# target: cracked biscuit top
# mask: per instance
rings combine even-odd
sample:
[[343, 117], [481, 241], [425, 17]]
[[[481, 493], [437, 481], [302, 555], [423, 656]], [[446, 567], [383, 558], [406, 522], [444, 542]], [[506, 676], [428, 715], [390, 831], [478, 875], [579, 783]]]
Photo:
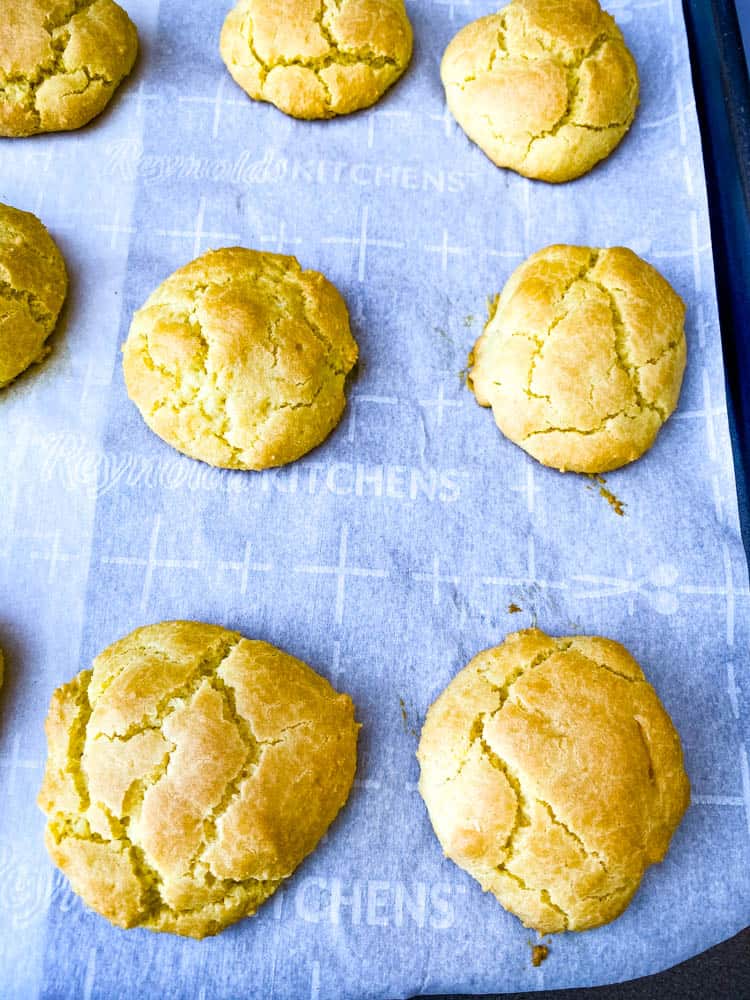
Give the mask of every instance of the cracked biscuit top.
[[402, 0], [241, 0], [225, 19], [220, 42], [221, 55], [235, 81], [254, 99], [270, 102], [287, 114], [304, 119], [330, 118], [370, 106], [403, 74], [410, 60], [412, 49], [412, 29]]
[[502, 645], [481, 652], [452, 680], [427, 713], [418, 752], [421, 767], [420, 790], [443, 851], [528, 926], [544, 933], [591, 928], [614, 919], [627, 907], [648, 865], [661, 861], [690, 799], [679, 738], [657, 695], [630, 654], [617, 642], [597, 637], [552, 638], [536, 629], [510, 634]]
[[627, 248], [600, 249], [560, 245], [546, 248], [529, 257], [508, 280], [470, 357], [470, 385], [480, 405], [491, 406], [496, 423], [506, 436], [543, 464], [562, 470], [601, 474], [639, 458], [654, 442], [658, 431], [677, 406], [686, 361], [685, 308], [681, 299], [655, 269]]
[[0, 387], [6, 385], [33, 363], [42, 359], [47, 352], [46, 341], [54, 329], [67, 292], [67, 275], [64, 260], [57, 246], [40, 220], [32, 214], [0, 203]]
[[350, 331], [346, 304], [334, 286], [318, 272], [301, 270], [296, 258], [241, 248], [228, 248], [206, 253], [174, 273], [159, 286], [134, 316], [122, 354], [128, 393], [153, 431], [181, 452], [215, 466], [240, 469], [262, 469], [291, 462], [322, 442], [338, 423], [345, 405], [345, 378], [357, 359], [357, 346]]
[[92, 666], [54, 692], [47, 721], [48, 759], [38, 802], [47, 817], [45, 837], [49, 854], [87, 904], [119, 927], [141, 926], [199, 938], [216, 933], [242, 917], [252, 914], [312, 851], [346, 801], [355, 773], [357, 730], [352, 702], [304, 663], [264, 642], [252, 641], [218, 626], [177, 620], [138, 629], [101, 652]]
[[123, 9], [111, 0], [0, 0], [0, 135], [18, 137], [43, 132], [76, 129], [86, 124], [104, 109], [119, 84], [133, 67], [138, 46], [136, 29]]
[[638, 77], [636, 65], [612, 16], [601, 10], [598, 0], [515, 0], [496, 14], [486, 16], [462, 28], [450, 43], [442, 59], [441, 74], [449, 107], [460, 126], [496, 165], [513, 169], [527, 177], [553, 182], [567, 182], [587, 172], [615, 148], [632, 124], [638, 101]]

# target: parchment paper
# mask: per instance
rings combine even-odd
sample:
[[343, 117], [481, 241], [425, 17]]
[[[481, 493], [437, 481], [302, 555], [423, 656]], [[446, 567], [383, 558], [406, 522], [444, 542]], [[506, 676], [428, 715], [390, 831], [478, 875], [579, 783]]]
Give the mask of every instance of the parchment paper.
[[[8, 660], [0, 707], [0, 995], [14, 997], [150, 997], [387, 998], [423, 992], [519, 990], [606, 983], [661, 970], [737, 932], [750, 918], [750, 793], [747, 671], [750, 593], [738, 528], [701, 154], [681, 8], [675, 0], [609, 0], [641, 68], [642, 104], [632, 131], [609, 161], [575, 184], [549, 187], [494, 168], [447, 116], [437, 67], [444, 47], [461, 25], [494, 9], [490, 2], [409, 2], [417, 45], [407, 76], [374, 109], [336, 121], [304, 124], [247, 99], [226, 74], [216, 49], [227, 2], [126, 0], [143, 44], [137, 70], [102, 117], [82, 132], [0, 142], [0, 199], [41, 215], [66, 254], [73, 286], [51, 357], [3, 392], [0, 401], [0, 640]], [[326, 840], [258, 915], [201, 944], [145, 931], [120, 932], [84, 907], [46, 858], [36, 797], [45, 753], [43, 721], [52, 690], [87, 665], [100, 649], [138, 625], [178, 617], [212, 620], [268, 640], [303, 658], [353, 696], [363, 726], [357, 787]], [[415, 787], [417, 733], [428, 704], [474, 653], [533, 621], [552, 633], [597, 632], [624, 642], [642, 663], [681, 732], [694, 795], [665, 863], [649, 872], [628, 912], [607, 928], [554, 938], [546, 964], [532, 968], [529, 944], [536, 938], [442, 855]], [[209, 247], [238, 244], [293, 253], [336, 283], [348, 301], [362, 356], [344, 422], [322, 447], [288, 469], [260, 474], [222, 472], [181, 457], [149, 431], [124, 392], [119, 350], [134, 310], [171, 271]], [[630, 246], [660, 268], [688, 303], [689, 362], [680, 407], [646, 458], [607, 478], [607, 487], [626, 507], [621, 518], [587, 478], [545, 470], [503, 439], [459, 377], [493, 296], [525, 255], [551, 242]]]

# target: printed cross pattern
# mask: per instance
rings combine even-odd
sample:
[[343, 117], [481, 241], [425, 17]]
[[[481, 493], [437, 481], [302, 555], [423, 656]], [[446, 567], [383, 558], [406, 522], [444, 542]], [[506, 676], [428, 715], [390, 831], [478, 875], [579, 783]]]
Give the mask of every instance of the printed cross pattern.
[[336, 580], [335, 615], [335, 622], [339, 627], [343, 622], [347, 578], [369, 578], [386, 579], [389, 574], [387, 570], [371, 568], [366, 568], [348, 565], [348, 551], [349, 529], [345, 522], [341, 528], [339, 539], [338, 558], [336, 565], [296, 565], [294, 572], [315, 575], [333, 576]]

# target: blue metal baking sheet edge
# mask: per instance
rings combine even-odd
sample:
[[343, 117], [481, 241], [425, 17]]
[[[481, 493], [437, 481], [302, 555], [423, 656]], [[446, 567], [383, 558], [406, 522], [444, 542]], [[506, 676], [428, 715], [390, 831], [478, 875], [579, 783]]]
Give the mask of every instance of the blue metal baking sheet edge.
[[719, 310], [726, 375], [728, 406], [743, 542], [750, 562], [750, 326], [750, 83], [738, 13], [743, 16], [746, 38], [750, 38], [750, 4], [745, 0], [737, 7], [732, 0], [683, 0], [690, 48], [694, 87], [703, 144]]

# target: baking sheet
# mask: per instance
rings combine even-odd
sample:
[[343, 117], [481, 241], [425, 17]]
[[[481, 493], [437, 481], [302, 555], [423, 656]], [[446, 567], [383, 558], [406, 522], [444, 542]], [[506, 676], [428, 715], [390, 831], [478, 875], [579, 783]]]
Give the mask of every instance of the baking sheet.
[[[15, 997], [158, 997], [387, 998], [425, 992], [521, 990], [606, 983], [658, 971], [728, 937], [750, 920], [750, 791], [747, 675], [750, 593], [738, 528], [701, 156], [681, 9], [676, 0], [613, 0], [605, 5], [618, 19], [642, 71], [642, 104], [633, 130], [610, 160], [577, 183], [551, 188], [496, 169], [471, 145], [446, 113], [438, 72], [440, 54], [458, 27], [494, 8], [478, 0], [408, 3], [417, 43], [406, 78], [373, 109], [338, 121], [304, 124], [247, 99], [224, 72], [216, 42], [229, 3], [127, 0], [143, 44], [137, 70], [104, 116], [79, 133], [0, 142], [0, 199], [41, 215], [65, 253], [71, 275], [71, 295], [51, 357], [1, 394], [0, 432], [0, 640], [8, 659], [0, 718], [0, 995]], [[45, 753], [42, 724], [50, 694], [106, 645], [138, 625], [176, 616], [218, 622], [277, 644], [311, 663], [355, 699], [362, 729], [358, 778], [349, 803], [320, 848], [257, 916], [202, 944], [143, 931], [120, 932], [84, 908], [46, 858], [35, 799]], [[623, 641], [640, 660], [681, 732], [694, 799], [664, 864], [649, 872], [628, 912], [607, 928], [555, 938], [545, 965], [530, 965], [532, 935], [441, 854], [416, 789], [416, 737], [427, 705], [475, 652], [534, 620], [551, 633], [598, 632]], [[304, 266], [322, 270], [346, 295], [362, 355], [344, 421], [324, 446], [290, 468], [261, 474], [220, 472], [179, 456], [149, 432], [125, 394], [118, 354], [132, 314], [161, 279], [204, 249], [235, 243], [296, 254]], [[545, 470], [503, 439], [463, 386], [460, 374], [493, 296], [525, 255], [551, 242], [630, 246], [660, 268], [688, 303], [689, 362], [679, 410], [641, 462], [607, 477], [607, 486], [626, 506], [620, 518], [588, 479]]]

